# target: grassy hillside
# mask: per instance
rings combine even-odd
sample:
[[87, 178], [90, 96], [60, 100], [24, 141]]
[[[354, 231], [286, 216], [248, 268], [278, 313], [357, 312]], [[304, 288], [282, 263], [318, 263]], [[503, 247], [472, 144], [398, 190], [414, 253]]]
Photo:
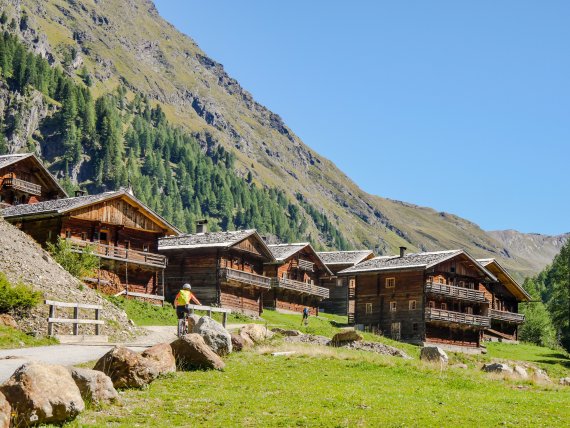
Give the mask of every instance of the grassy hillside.
[[[541, 269], [530, 261], [534, 255], [519, 256], [504, 250], [504, 246], [475, 225], [457, 217], [432, 210], [388, 200], [366, 194], [333, 164], [306, 146], [283, 122], [280, 117], [259, 104], [233, 79], [225, 73], [222, 65], [209, 58], [194, 42], [161, 18], [149, 0], [108, 0], [104, 1], [84, 0], [6, 0], [11, 16], [21, 17], [22, 8], [29, 15], [21, 36], [39, 52], [50, 52], [56, 64], [63, 64], [67, 72], [79, 80], [83, 78], [86, 71], [92, 76], [94, 96], [111, 91], [120, 83], [133, 90], [142, 92], [161, 105], [170, 122], [186, 127], [204, 146], [210, 143], [219, 144], [235, 153], [237, 172], [245, 177], [249, 172], [257, 184], [283, 189], [294, 204], [298, 193], [308, 203], [322, 211], [354, 248], [368, 247], [380, 253], [390, 253], [402, 244], [413, 249], [436, 250], [463, 247], [476, 256], [497, 257], [522, 276]], [[318, 236], [317, 226], [312, 222], [308, 225], [307, 234]]]

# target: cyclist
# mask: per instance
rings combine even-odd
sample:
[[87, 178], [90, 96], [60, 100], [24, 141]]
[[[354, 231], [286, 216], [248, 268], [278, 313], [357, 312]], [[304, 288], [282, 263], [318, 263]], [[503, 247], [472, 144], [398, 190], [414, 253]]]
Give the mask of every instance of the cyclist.
[[187, 282], [178, 293], [175, 298], [174, 303], [178, 319], [180, 320], [184, 318], [186, 314], [189, 314], [190, 310], [188, 306], [191, 302], [201, 305], [200, 301], [196, 297], [191, 291], [191, 285]]

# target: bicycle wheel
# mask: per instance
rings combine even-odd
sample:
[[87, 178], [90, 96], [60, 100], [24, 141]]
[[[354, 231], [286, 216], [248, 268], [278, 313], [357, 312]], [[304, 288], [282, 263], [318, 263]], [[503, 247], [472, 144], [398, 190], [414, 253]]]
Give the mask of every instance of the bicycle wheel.
[[178, 337], [181, 337], [185, 335], [186, 333], [186, 323], [184, 318], [179, 320], [178, 321], [178, 329], [177, 334], [178, 332]]

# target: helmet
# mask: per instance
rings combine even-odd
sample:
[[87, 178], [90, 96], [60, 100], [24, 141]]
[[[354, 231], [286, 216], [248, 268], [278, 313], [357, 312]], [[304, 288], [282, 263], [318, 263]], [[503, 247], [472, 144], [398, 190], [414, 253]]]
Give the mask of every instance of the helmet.
[[191, 286], [189, 283], [185, 283], [187, 284], [184, 284], [182, 288], [185, 290], [191, 290], [192, 287]]

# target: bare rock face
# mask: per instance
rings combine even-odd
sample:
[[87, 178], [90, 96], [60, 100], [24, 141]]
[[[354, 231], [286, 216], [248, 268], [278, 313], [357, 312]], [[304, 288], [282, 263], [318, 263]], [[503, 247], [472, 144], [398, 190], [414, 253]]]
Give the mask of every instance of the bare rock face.
[[62, 366], [35, 362], [22, 365], [0, 389], [12, 407], [12, 411], [16, 413], [15, 420], [15, 426], [25, 426], [41, 424], [59, 424], [73, 419], [84, 410], [85, 406], [80, 391], [68, 370]]
[[12, 316], [8, 314], [0, 314], [0, 325], [1, 325], [9, 327], [16, 328], [18, 327], [16, 322]]
[[176, 362], [173, 354], [172, 349], [169, 344], [165, 343], [160, 343], [149, 348], [143, 352], [142, 351], [141, 357], [148, 361], [153, 363], [160, 375], [171, 373], [176, 371]]
[[0, 428], [10, 428], [11, 411], [11, 407], [5, 396], [1, 393], [0, 394]]
[[159, 368], [152, 360], [147, 359], [125, 347], [115, 347], [98, 360], [94, 368], [108, 375], [112, 379], [114, 388], [141, 388], [155, 380], [160, 374]]
[[509, 366], [507, 364], [499, 363], [489, 363], [483, 365], [482, 370], [486, 372], [504, 374], [513, 374], [513, 369]]
[[117, 400], [119, 396], [113, 385], [111, 378], [101, 371], [71, 367], [70, 372], [72, 377], [80, 391], [82, 396], [85, 401], [97, 404], [102, 403], [111, 403]]
[[193, 333], [184, 336], [176, 340], [170, 344], [174, 355], [176, 359], [177, 366], [184, 369], [191, 368], [213, 369], [224, 370], [225, 364], [221, 359], [206, 343], [202, 337], [198, 333]]
[[264, 341], [273, 337], [274, 333], [269, 330], [264, 326], [260, 324], [247, 324], [240, 329], [239, 334], [242, 336], [249, 338], [252, 342], [256, 343], [260, 343]]
[[351, 328], [346, 328], [339, 332], [334, 335], [332, 339], [332, 344], [339, 345], [343, 343], [349, 342], [360, 341], [364, 339], [355, 329]]
[[444, 365], [448, 363], [448, 357], [445, 351], [439, 347], [435, 346], [426, 346], [421, 349], [420, 358], [421, 360], [440, 363]]
[[201, 335], [206, 343], [214, 352], [220, 356], [224, 356], [232, 352], [232, 342], [230, 333], [218, 322], [207, 316], [203, 316], [193, 328], [193, 332]]

